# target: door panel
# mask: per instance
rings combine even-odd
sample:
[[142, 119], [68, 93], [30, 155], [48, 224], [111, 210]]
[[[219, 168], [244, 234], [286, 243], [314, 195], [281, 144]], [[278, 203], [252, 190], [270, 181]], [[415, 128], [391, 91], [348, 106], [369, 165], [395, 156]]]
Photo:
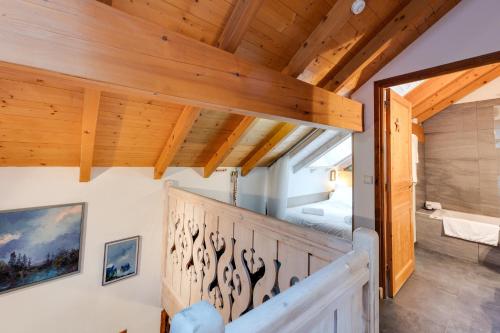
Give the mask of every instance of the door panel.
[[387, 93], [387, 142], [387, 196], [388, 200], [387, 213], [388, 250], [390, 278], [390, 295], [394, 296], [414, 271], [415, 264], [412, 217], [413, 192], [412, 179], [412, 164], [411, 151], [412, 147], [411, 136], [412, 127], [411, 116], [411, 103], [388, 88]]

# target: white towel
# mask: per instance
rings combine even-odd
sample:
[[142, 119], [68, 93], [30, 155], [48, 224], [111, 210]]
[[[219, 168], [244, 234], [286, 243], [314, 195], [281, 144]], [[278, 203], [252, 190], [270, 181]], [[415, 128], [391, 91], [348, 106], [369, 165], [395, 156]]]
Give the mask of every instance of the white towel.
[[418, 146], [418, 137], [414, 134], [412, 134], [412, 181], [413, 183], [417, 183], [418, 179], [417, 178], [417, 164], [419, 163]]
[[442, 209], [442, 205], [438, 202], [426, 201], [425, 204], [425, 208], [429, 210], [433, 209], [434, 210], [440, 210]]
[[324, 216], [324, 210], [321, 208], [308, 207], [304, 207], [302, 210], [303, 213], [305, 214], [321, 216]]
[[446, 212], [443, 216], [443, 226], [445, 235], [454, 237], [466, 240], [490, 245], [494, 246], [498, 246], [500, 229], [499, 222], [492, 219], [481, 219], [481, 221], [476, 220], [472, 220], [466, 217], [470, 214], [460, 214], [460, 217], [454, 216], [449, 216]]

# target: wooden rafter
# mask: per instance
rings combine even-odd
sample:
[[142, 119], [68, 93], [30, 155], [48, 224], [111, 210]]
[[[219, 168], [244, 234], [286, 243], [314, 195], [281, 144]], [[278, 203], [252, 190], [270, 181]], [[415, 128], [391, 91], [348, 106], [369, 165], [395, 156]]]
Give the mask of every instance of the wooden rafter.
[[[437, 77], [428, 80], [416, 88], [407, 98], [413, 105], [413, 117], [418, 119], [419, 122], [423, 122], [446, 108], [475, 90], [500, 76], [500, 64], [493, 64], [460, 72], [456, 75], [447, 75], [443, 77]], [[432, 87], [439, 88], [432, 91]], [[424, 95], [427, 97], [422, 98]]]
[[233, 150], [236, 145], [241, 139], [245, 133], [247, 133], [250, 128], [254, 124], [255, 118], [247, 116], [242, 118], [243, 119], [224, 141], [222, 144], [213, 155], [205, 166], [204, 169], [204, 177], [209, 177], [220, 165], [224, 160]]
[[154, 178], [159, 179], [162, 177], [166, 169], [171, 163], [195, 122], [198, 118], [200, 114], [200, 110], [194, 107], [186, 106], [183, 110], [173, 130], [168, 139], [166, 144], [161, 153], [155, 165], [154, 172]]
[[242, 166], [241, 171], [242, 176], [247, 176], [250, 172], [266, 154], [270, 151], [280, 142], [291, 134], [297, 127], [296, 125], [287, 123], [280, 123], [272, 136], [266, 140], [266, 142], [260, 145], [255, 151], [251, 153]]
[[[314, 59], [323, 50], [328, 38], [337, 33], [346, 23], [352, 15], [351, 8], [352, 0], [339, 0], [334, 5], [326, 16], [318, 25], [303, 44], [301, 48], [297, 51], [287, 65], [282, 71], [283, 74], [294, 77], [298, 77]], [[226, 140], [243, 132], [235, 130]], [[253, 160], [256, 156], [249, 155], [245, 160]], [[274, 147], [287, 137], [283, 137], [280, 141], [274, 141]], [[241, 126], [246, 126], [243, 118], [237, 129]], [[231, 146], [226, 145], [225, 149], [232, 149]], [[280, 126], [285, 126], [285, 123], [281, 123]], [[224, 161], [220, 159], [220, 164]], [[205, 171], [205, 175], [210, 174]], [[263, 159], [264, 155], [259, 158]], [[269, 145], [269, 142], [264, 143]], [[217, 154], [220, 154], [219, 149]]]
[[91, 175], [91, 170], [93, 161], [95, 141], [96, 131], [99, 109], [101, 94], [100, 90], [90, 89], [85, 89], [83, 103], [82, 122], [81, 143], [80, 166], [80, 182], [86, 182], [90, 181]]
[[235, 7], [232, 12], [230, 17], [227, 22], [221, 35], [218, 42], [218, 47], [229, 52], [234, 53], [241, 42], [250, 24], [263, 2], [263, 0], [240, 0], [236, 2]]
[[[261, 5], [264, 0], [244, 0], [238, 1], [230, 16], [218, 41], [218, 47], [232, 53], [234, 53], [241, 42], [246, 31]], [[244, 135], [250, 129], [256, 118], [252, 116], [242, 116], [239, 123], [233, 131], [226, 138], [209, 160], [204, 168], [204, 177], [208, 178], [220, 165], [228, 155], [232, 152], [234, 148], [240, 141]]]
[[334, 68], [319, 84], [329, 90], [337, 92], [343, 95], [348, 95], [358, 88], [416, 39], [428, 28], [437, 21], [457, 4], [460, 0], [441, 0], [433, 2], [436, 8], [432, 8], [428, 1], [418, 0], [412, 0], [395, 14], [389, 22], [383, 26], [379, 32], [371, 38], [367, 39], [366, 44], [353, 54], [353, 56], [344, 63]]
[[310, 154], [300, 161], [295, 164], [292, 168], [294, 173], [295, 173], [308, 166], [312, 163], [347, 139], [351, 134], [341, 131], [340, 133], [336, 134], [334, 138], [329, 141], [318, 148]]
[[438, 91], [461, 76], [466, 71], [460, 71], [428, 79], [423, 82], [419, 85], [407, 93], [404, 97], [406, 99], [412, 103], [412, 108], [424, 102], [434, 93]]
[[295, 54], [289, 62], [287, 66], [282, 72], [283, 73], [295, 77], [299, 76], [305, 69], [324, 49], [324, 48], [331, 36], [335, 36], [353, 15], [351, 10], [352, 0], [338, 0], [324, 18], [317, 26], [300, 48]]
[[[362, 105], [356, 102], [245, 60], [226, 52], [124, 13], [96, 1], [67, 0], [63, 1], [42, 1], [1, 0], [2, 14], [0, 18], [0, 62], [8, 66], [31, 68], [36, 72], [52, 73], [100, 87], [105, 90], [147, 97], [200, 107], [205, 107], [248, 115], [308, 124], [317, 123], [325, 127], [334, 126], [358, 131], [362, 131]], [[37, 57], [32, 56], [32, 49], [37, 49]], [[79, 59], [70, 63], [68, 59]]]

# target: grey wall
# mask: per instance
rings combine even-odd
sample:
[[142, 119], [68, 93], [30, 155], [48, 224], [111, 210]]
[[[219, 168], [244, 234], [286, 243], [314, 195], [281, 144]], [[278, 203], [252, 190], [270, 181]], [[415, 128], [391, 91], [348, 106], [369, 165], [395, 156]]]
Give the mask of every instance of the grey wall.
[[[424, 123], [424, 130], [426, 135], [425, 152], [425, 175], [427, 200], [441, 202], [444, 208], [467, 212], [500, 217], [500, 145], [496, 141], [500, 135], [500, 99], [452, 105]], [[497, 130], [497, 139], [494, 135]]]

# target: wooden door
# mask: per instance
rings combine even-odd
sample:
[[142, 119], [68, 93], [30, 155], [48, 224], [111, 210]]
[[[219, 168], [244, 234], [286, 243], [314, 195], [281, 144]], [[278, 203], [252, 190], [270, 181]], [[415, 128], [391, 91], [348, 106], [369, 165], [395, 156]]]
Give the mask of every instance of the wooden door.
[[394, 296], [414, 271], [415, 266], [412, 215], [413, 194], [412, 173], [412, 161], [411, 152], [412, 148], [411, 135], [412, 126], [411, 113], [411, 103], [387, 88], [387, 122], [386, 126], [387, 130], [387, 224], [387, 252], [389, 260], [390, 281], [390, 296]]

